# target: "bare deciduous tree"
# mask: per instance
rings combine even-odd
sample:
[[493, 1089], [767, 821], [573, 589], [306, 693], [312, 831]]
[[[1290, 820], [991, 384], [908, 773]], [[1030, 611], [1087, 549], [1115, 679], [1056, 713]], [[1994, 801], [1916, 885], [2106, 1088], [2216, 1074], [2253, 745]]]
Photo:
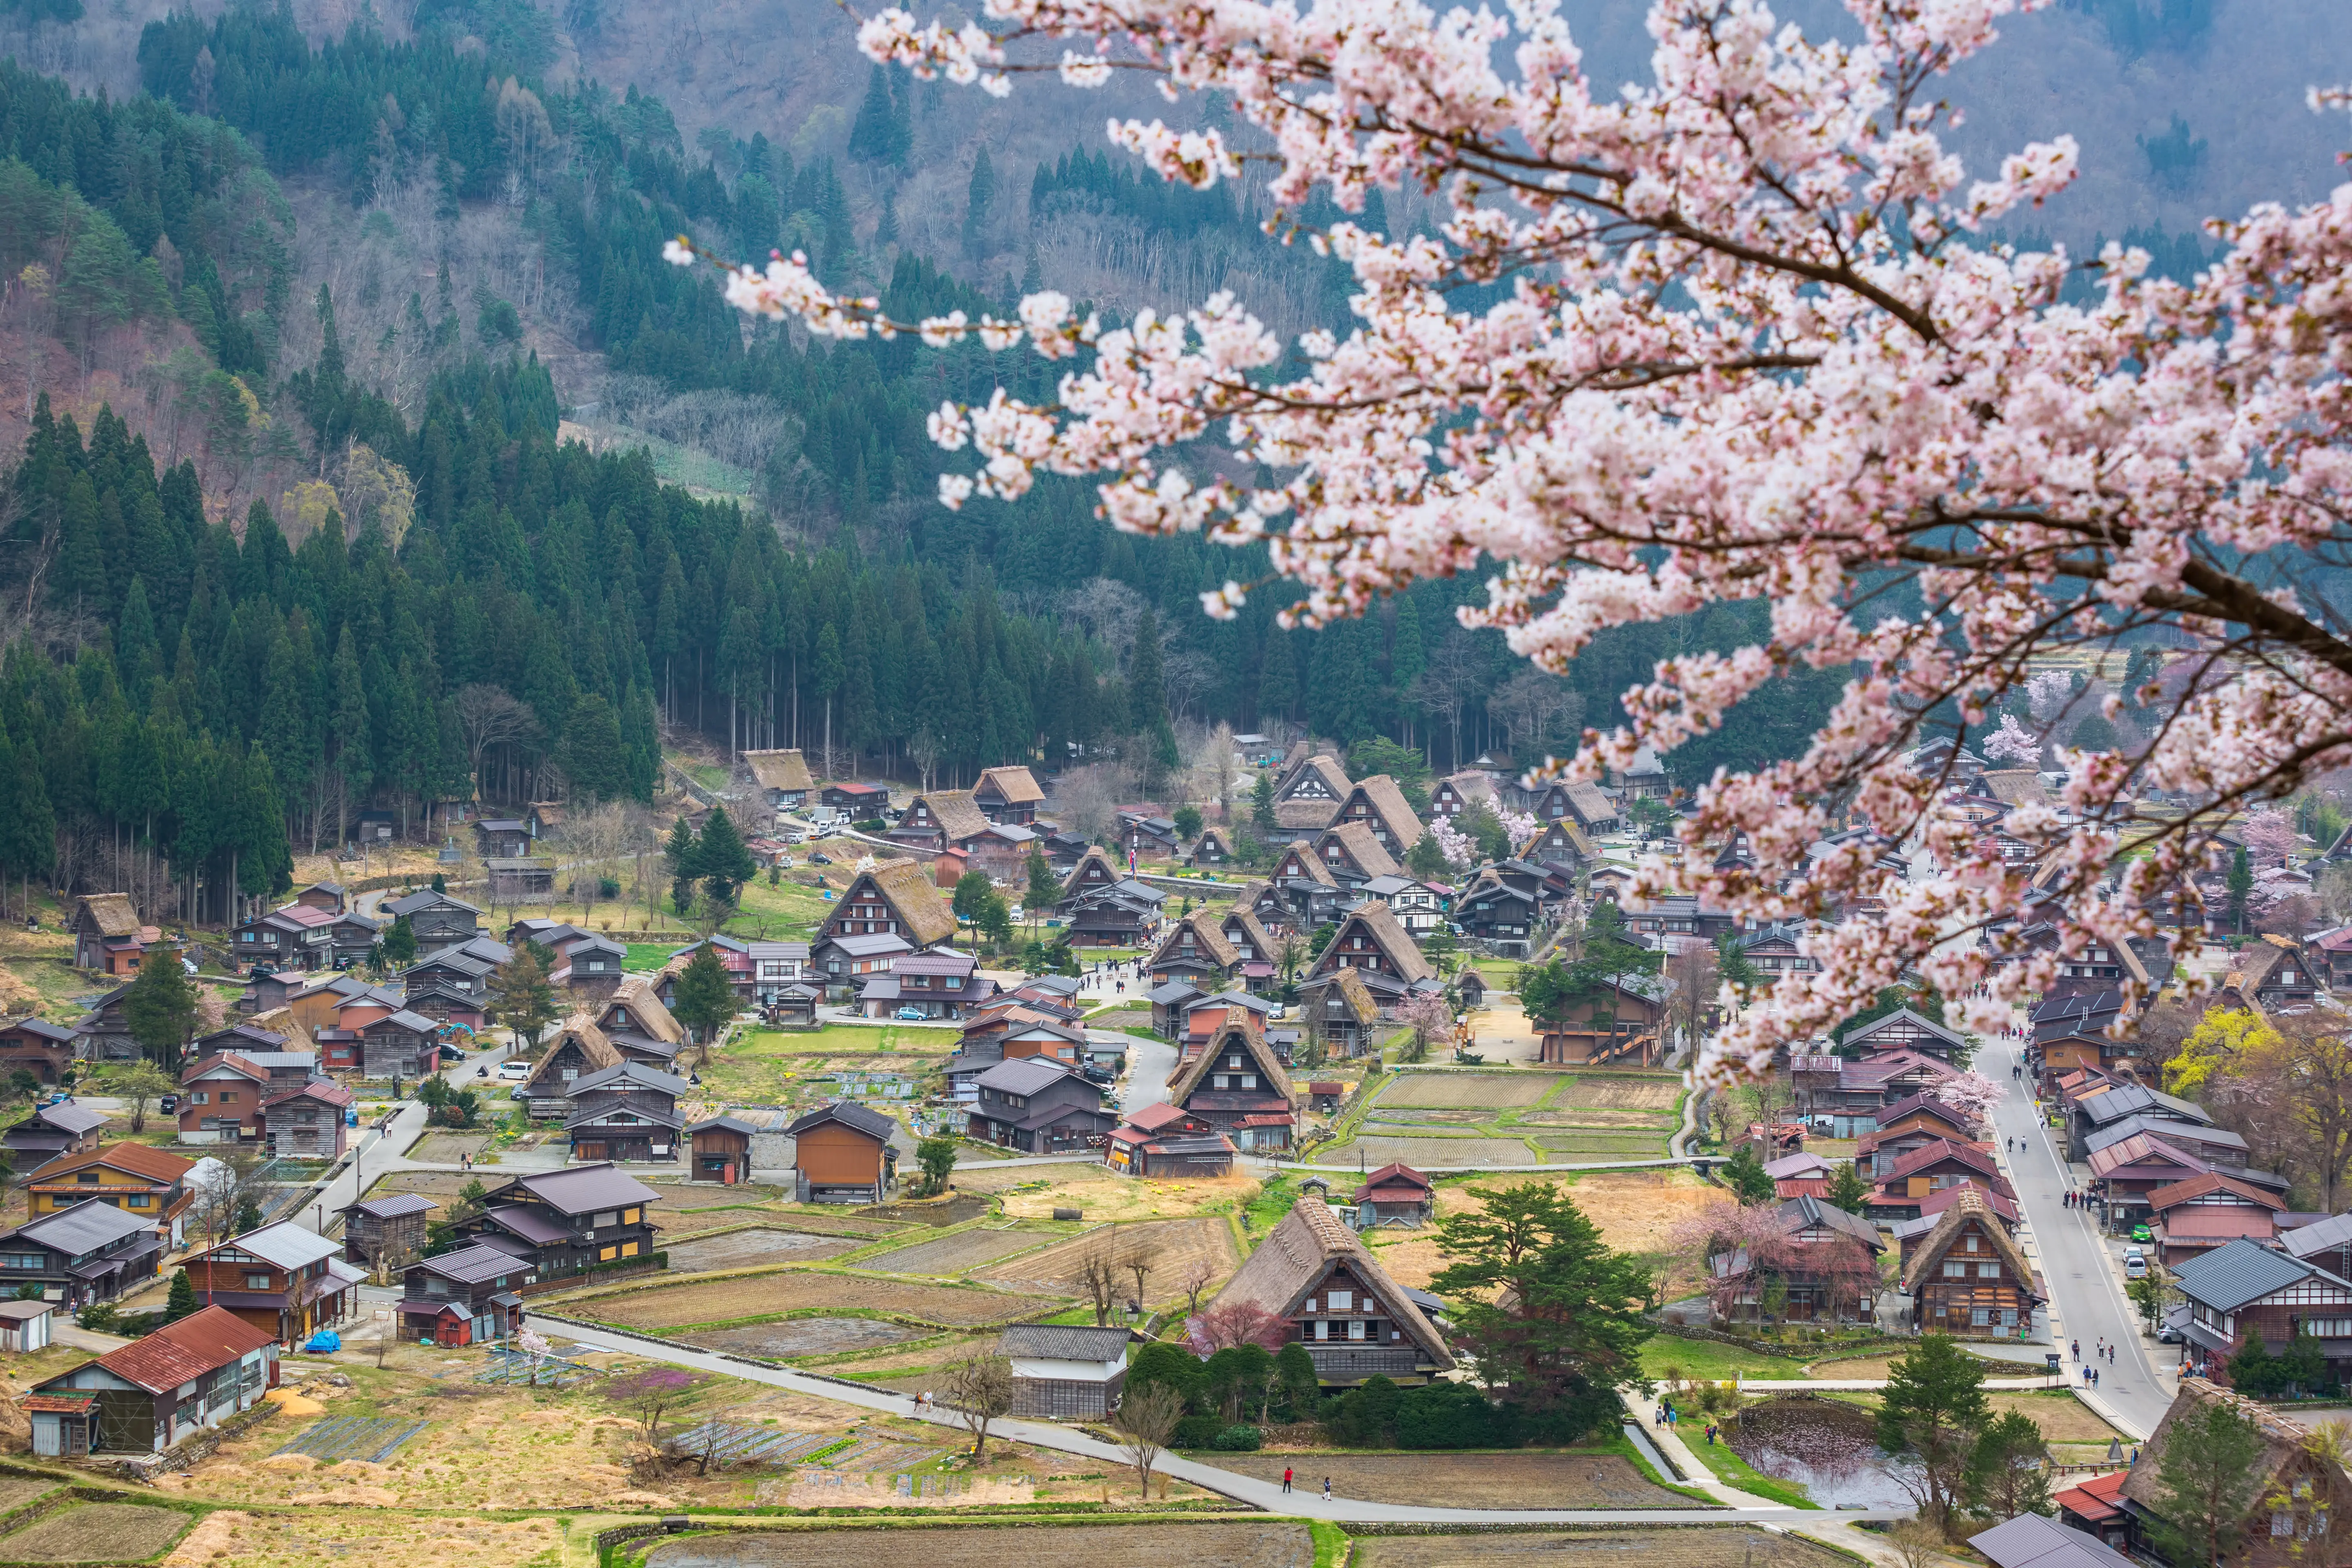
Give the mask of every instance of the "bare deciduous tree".
[[1081, 1260], [1078, 1279], [1082, 1292], [1092, 1303], [1098, 1326], [1106, 1326], [1118, 1295], [1119, 1267], [1106, 1249], [1096, 1247], [1088, 1251]]
[[1064, 773], [1055, 790], [1055, 802], [1066, 828], [1091, 841], [1108, 832], [1116, 821], [1117, 810], [1135, 786], [1135, 770], [1122, 761], [1097, 763]]
[[1151, 1472], [1183, 1414], [1182, 1394], [1167, 1384], [1154, 1382], [1128, 1391], [1123, 1396], [1115, 1421], [1122, 1448], [1138, 1474], [1142, 1495], [1149, 1498]]
[[1129, 1244], [1121, 1256], [1119, 1268], [1131, 1276], [1134, 1281], [1134, 1293], [1130, 1299], [1139, 1309], [1145, 1301], [1147, 1279], [1160, 1262], [1160, 1249], [1149, 1242], [1139, 1240]]
[[1180, 1277], [1178, 1287], [1186, 1299], [1188, 1319], [1199, 1316], [1201, 1310], [1201, 1300], [1210, 1284], [1214, 1281], [1217, 1270], [1207, 1258], [1200, 1258], [1190, 1265]]
[[973, 1459], [982, 1461], [992, 1422], [1010, 1412], [1013, 1397], [1013, 1381], [1011, 1362], [1000, 1354], [971, 1355], [952, 1364], [945, 1376], [947, 1401], [974, 1436]]
[[472, 683], [459, 689], [454, 700], [461, 734], [478, 796], [484, 794], [481, 773], [483, 757], [492, 746], [528, 741], [540, 733], [540, 722], [530, 708], [501, 689], [482, 683]]

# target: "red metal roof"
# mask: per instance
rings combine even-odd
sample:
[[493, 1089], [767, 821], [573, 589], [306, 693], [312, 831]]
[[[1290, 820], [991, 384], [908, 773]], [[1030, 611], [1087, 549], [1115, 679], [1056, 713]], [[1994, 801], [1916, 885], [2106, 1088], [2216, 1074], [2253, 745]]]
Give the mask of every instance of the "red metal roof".
[[28, 1413], [38, 1412], [70, 1414], [84, 1414], [95, 1405], [97, 1397], [95, 1392], [81, 1394], [35, 1394], [25, 1396], [21, 1403], [21, 1408]]
[[2065, 1511], [2095, 1523], [2123, 1516], [2120, 1490], [2131, 1473], [2128, 1469], [2119, 1469], [2110, 1474], [2095, 1477], [2079, 1485], [2056, 1493], [2053, 1500]]
[[215, 1304], [99, 1358], [99, 1364], [116, 1375], [154, 1393], [167, 1392], [274, 1342], [273, 1336], [249, 1323]]

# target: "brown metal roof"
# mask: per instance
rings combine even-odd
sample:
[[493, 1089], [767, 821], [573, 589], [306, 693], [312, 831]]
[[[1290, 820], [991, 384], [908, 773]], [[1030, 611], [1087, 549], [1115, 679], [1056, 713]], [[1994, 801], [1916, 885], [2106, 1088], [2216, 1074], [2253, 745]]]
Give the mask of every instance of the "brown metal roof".
[[60, 1159], [44, 1166], [34, 1184], [44, 1188], [84, 1170], [104, 1167], [138, 1177], [153, 1184], [168, 1185], [184, 1178], [194, 1167], [193, 1163], [148, 1145], [121, 1142]]
[[165, 1393], [275, 1342], [274, 1336], [214, 1304], [98, 1358], [99, 1366], [152, 1393]]

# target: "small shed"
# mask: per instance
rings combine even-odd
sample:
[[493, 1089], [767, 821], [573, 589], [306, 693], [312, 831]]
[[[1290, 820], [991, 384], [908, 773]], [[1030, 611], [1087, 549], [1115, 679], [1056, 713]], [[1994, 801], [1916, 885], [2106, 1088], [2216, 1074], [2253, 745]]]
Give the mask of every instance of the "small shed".
[[1400, 1163], [1391, 1163], [1370, 1173], [1351, 1195], [1358, 1228], [1389, 1227], [1419, 1228], [1433, 1218], [1434, 1196], [1433, 1182], [1423, 1173]]
[[1458, 994], [1464, 1006], [1473, 1008], [1484, 1005], [1486, 984], [1482, 975], [1474, 968], [1465, 967], [1456, 977], [1455, 984]]
[[1130, 1333], [1126, 1328], [1017, 1323], [1002, 1331], [999, 1350], [1011, 1363], [1013, 1383], [1013, 1415], [1067, 1419], [1098, 1419], [1110, 1414], [1118, 1403], [1127, 1371], [1126, 1353]]
[[1315, 1080], [1307, 1085], [1311, 1110], [1320, 1114], [1332, 1114], [1337, 1112], [1347, 1092], [1347, 1084], [1335, 1080]]
[[691, 1143], [690, 1180], [734, 1184], [748, 1179], [751, 1139], [760, 1130], [748, 1121], [724, 1114], [696, 1123], [686, 1130]]
[[794, 1139], [795, 1203], [881, 1203], [895, 1182], [896, 1150], [890, 1141], [899, 1126], [892, 1118], [856, 1102], [845, 1100], [824, 1106], [794, 1121], [787, 1130]]
[[347, 1261], [371, 1268], [380, 1261], [398, 1266], [420, 1255], [426, 1242], [426, 1216], [436, 1205], [420, 1194], [407, 1193], [364, 1200], [346, 1206], [342, 1211], [345, 1219], [344, 1255]]
[[11, 1300], [0, 1303], [0, 1352], [25, 1353], [46, 1349], [51, 1342], [50, 1331], [54, 1310], [53, 1304], [41, 1300]]

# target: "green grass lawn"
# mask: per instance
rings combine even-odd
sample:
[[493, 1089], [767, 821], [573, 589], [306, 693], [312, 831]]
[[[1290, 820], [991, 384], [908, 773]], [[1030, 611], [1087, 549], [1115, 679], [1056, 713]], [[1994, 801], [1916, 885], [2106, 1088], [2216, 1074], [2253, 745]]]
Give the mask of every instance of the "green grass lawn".
[[652, 973], [660, 970], [677, 946], [683, 945], [683, 942], [677, 943], [627, 943], [627, 954], [625, 960], [625, 971], [637, 973]]
[[1754, 1469], [1725, 1442], [1707, 1446], [1704, 1434], [1705, 1419], [1695, 1415], [1691, 1420], [1680, 1424], [1676, 1429], [1696, 1458], [1722, 1483], [1790, 1507], [1816, 1510], [1822, 1506], [1809, 1499], [1802, 1485], [1765, 1475]]
[[959, 1037], [955, 1031], [879, 1023], [872, 1026], [830, 1025], [814, 1031], [750, 1030], [740, 1034], [725, 1054], [730, 1057], [762, 1057], [880, 1053], [945, 1054], [953, 1049]]
[[1801, 1377], [1801, 1363], [1791, 1359], [1765, 1356], [1735, 1346], [1657, 1333], [1641, 1347], [1641, 1365], [1644, 1375], [1663, 1379], [1669, 1364], [1678, 1366], [1686, 1380], [1720, 1382], [1741, 1376], [1791, 1379]]
[[[777, 940], [807, 939], [822, 922], [832, 904], [815, 889], [785, 878], [772, 888], [763, 878], [743, 886], [739, 902], [740, 911], [727, 925], [729, 934], [742, 938]], [[836, 883], [846, 883], [848, 873], [832, 877]]]

